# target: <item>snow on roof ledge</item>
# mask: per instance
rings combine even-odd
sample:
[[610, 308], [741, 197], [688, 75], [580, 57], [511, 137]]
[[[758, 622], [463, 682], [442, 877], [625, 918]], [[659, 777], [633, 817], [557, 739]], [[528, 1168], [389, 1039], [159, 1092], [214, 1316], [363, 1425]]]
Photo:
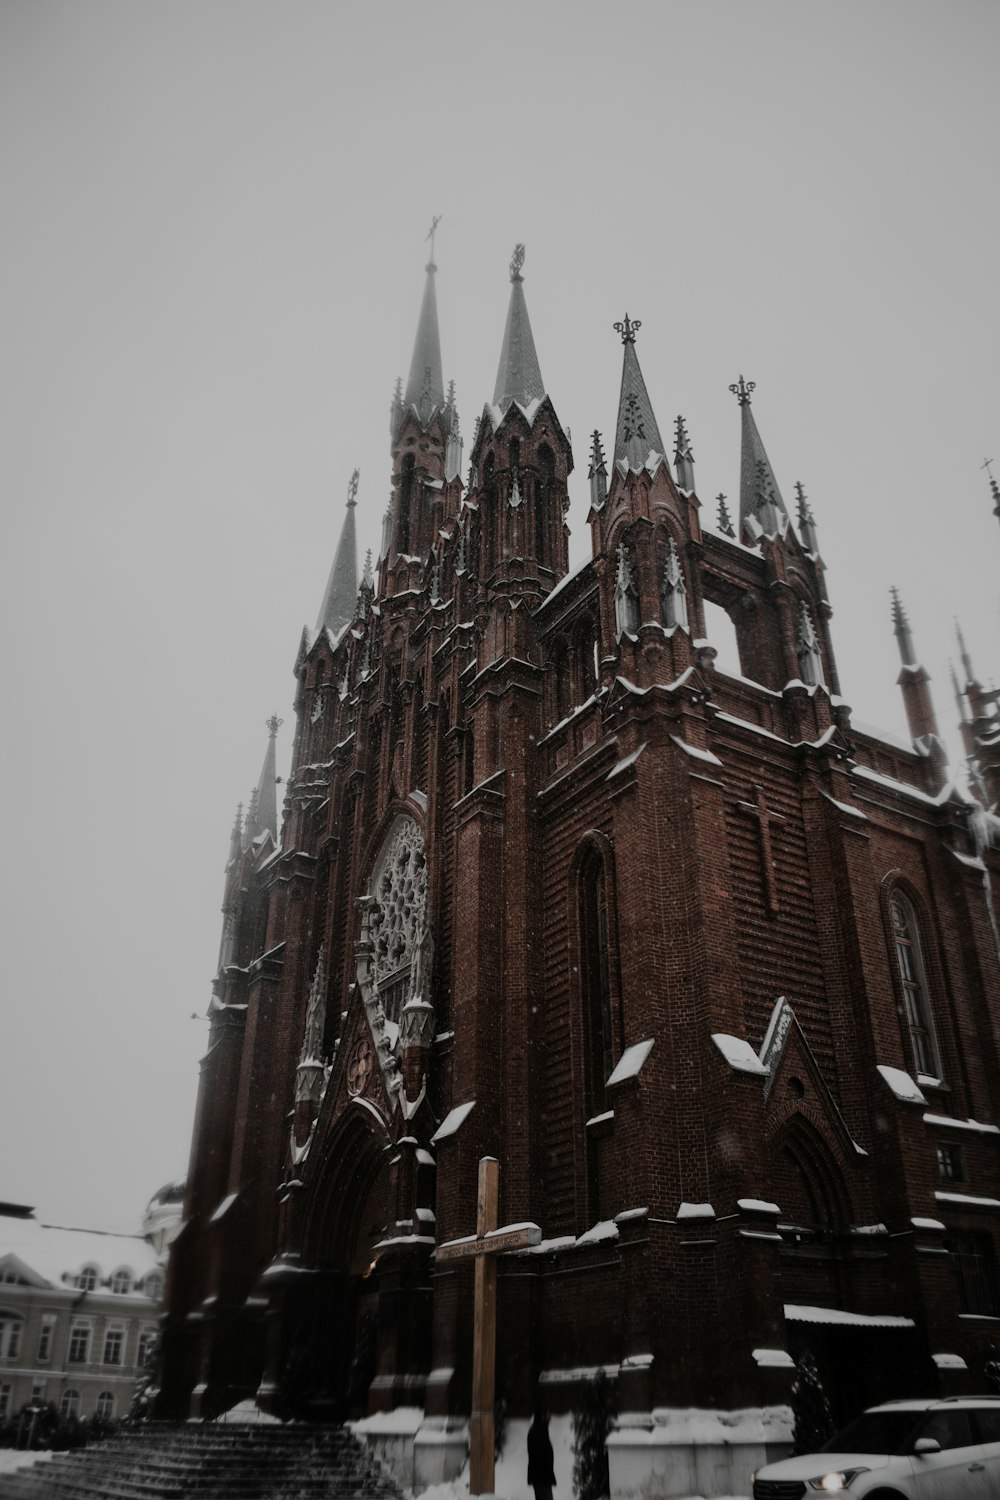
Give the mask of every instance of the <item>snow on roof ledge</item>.
[[917, 1084], [909, 1074], [899, 1069], [886, 1065], [878, 1064], [877, 1069], [896, 1098], [903, 1102], [926, 1105], [927, 1101]]
[[752, 1356], [755, 1362], [759, 1367], [794, 1368], [794, 1362], [788, 1351], [776, 1349], [759, 1348], [752, 1350]]
[[844, 1310], [812, 1306], [784, 1305], [784, 1313], [786, 1320], [813, 1323], [876, 1327], [915, 1327], [914, 1320], [905, 1316], [889, 1315], [869, 1315], [850, 1312]]
[[625, 1050], [607, 1081], [608, 1087], [621, 1083], [638, 1075], [654, 1045], [654, 1037], [634, 1044]]
[[678, 1208], [676, 1216], [678, 1221], [691, 1220], [715, 1220], [716, 1214], [713, 1206], [709, 1203], [702, 1203], [682, 1202]]
[[451, 1110], [431, 1139], [431, 1144], [435, 1144], [455, 1134], [475, 1107], [475, 1100], [457, 1106]]
[[932, 1358], [936, 1366], [940, 1369], [951, 1369], [964, 1370], [968, 1368], [965, 1360], [957, 1354], [941, 1352], [933, 1354]]
[[735, 1071], [747, 1073], [756, 1076], [768, 1076], [769, 1069], [761, 1063], [760, 1059], [746, 1040], [726, 1034], [718, 1033], [712, 1035], [712, 1039], [722, 1055]]

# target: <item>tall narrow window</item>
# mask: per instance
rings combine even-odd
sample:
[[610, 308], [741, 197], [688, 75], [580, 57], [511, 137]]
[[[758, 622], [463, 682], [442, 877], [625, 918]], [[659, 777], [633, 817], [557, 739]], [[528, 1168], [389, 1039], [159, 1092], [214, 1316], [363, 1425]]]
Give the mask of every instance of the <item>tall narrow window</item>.
[[891, 898], [890, 909], [895, 950], [913, 1059], [917, 1072], [937, 1077], [939, 1066], [931, 1016], [930, 1000], [917, 920], [910, 902], [898, 893]]
[[37, 1362], [41, 1363], [48, 1362], [51, 1357], [55, 1323], [55, 1315], [46, 1314], [42, 1316], [37, 1353]]
[[413, 500], [415, 460], [413, 454], [407, 454], [403, 460], [401, 475], [398, 532], [398, 553], [408, 554], [410, 546], [411, 510]]
[[589, 1116], [605, 1109], [605, 1083], [613, 1068], [613, 1034], [610, 972], [608, 898], [605, 865], [599, 853], [592, 851], [585, 860], [580, 872], [580, 909], [581, 963], [586, 1055], [586, 1106]]

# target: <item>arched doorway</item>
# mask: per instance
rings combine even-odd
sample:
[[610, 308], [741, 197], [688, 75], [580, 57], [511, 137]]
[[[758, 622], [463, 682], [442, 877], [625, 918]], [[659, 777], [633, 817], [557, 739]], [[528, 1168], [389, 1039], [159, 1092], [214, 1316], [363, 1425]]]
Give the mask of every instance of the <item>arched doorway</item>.
[[356, 1100], [350, 1106], [310, 1172], [309, 1207], [304, 1215], [300, 1273], [293, 1275], [284, 1291], [283, 1341], [284, 1353], [280, 1383], [285, 1404], [293, 1414], [337, 1420], [367, 1412], [368, 1388], [375, 1373], [378, 1308], [378, 1247], [390, 1231], [390, 1179], [386, 1149], [390, 1137], [374, 1108]]

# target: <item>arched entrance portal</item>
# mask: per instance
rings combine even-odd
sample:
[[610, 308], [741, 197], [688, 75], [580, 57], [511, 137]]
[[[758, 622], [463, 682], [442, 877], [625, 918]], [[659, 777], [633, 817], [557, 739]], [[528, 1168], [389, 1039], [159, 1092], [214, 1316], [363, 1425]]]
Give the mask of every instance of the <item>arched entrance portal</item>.
[[390, 1139], [377, 1112], [360, 1102], [352, 1104], [316, 1163], [303, 1228], [301, 1258], [302, 1270], [285, 1291], [284, 1356], [281, 1385], [286, 1405], [296, 1414], [335, 1420], [367, 1412], [368, 1388], [374, 1376], [378, 1309], [378, 1246], [390, 1231], [390, 1179], [386, 1149]]

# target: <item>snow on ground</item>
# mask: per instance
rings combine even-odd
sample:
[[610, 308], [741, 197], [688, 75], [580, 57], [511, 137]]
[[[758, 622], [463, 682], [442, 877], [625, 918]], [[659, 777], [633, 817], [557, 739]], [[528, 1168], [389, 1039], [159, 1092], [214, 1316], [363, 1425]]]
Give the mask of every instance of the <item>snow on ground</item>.
[[[534, 1493], [527, 1483], [527, 1433], [530, 1423], [525, 1419], [507, 1419], [504, 1446], [496, 1464], [494, 1495], [504, 1500], [534, 1500]], [[553, 1500], [573, 1500], [573, 1436], [571, 1415], [551, 1416], [549, 1430], [553, 1448], [556, 1483]], [[467, 1461], [460, 1476], [450, 1483], [434, 1486], [420, 1493], [419, 1500], [469, 1500], [469, 1466]], [[720, 1500], [747, 1500], [747, 1496], [728, 1496]], [[688, 1500], [703, 1500], [702, 1496], [691, 1496]]]
[[17, 1469], [29, 1466], [41, 1461], [51, 1459], [53, 1455], [51, 1450], [34, 1451], [0, 1448], [0, 1475], [10, 1473]]

